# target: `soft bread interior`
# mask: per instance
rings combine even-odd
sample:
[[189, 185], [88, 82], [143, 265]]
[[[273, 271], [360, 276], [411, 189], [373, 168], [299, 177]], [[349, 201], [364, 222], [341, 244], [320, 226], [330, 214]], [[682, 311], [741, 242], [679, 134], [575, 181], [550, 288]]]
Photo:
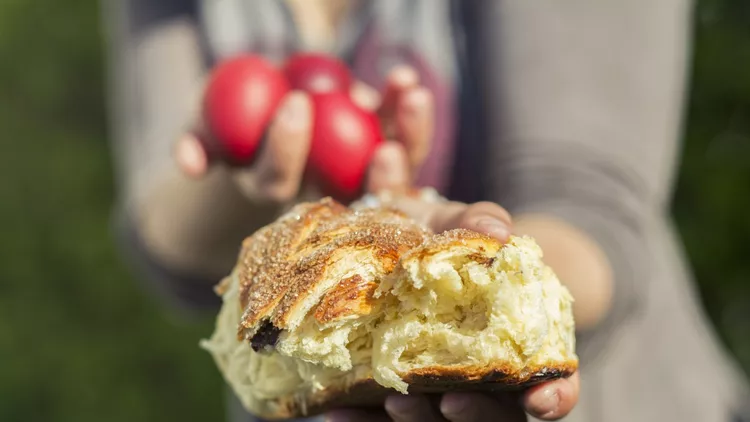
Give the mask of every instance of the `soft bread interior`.
[[374, 265], [377, 261], [368, 249], [345, 253], [341, 253], [333, 258], [334, 264], [329, 267], [323, 277], [326, 282], [318, 284], [315, 288], [295, 311], [289, 324], [292, 328], [281, 333], [276, 349], [283, 355], [295, 357], [307, 362], [347, 371], [353, 367], [350, 346], [369, 318], [357, 318], [357, 316], [321, 323], [311, 315], [311, 310], [318, 305], [328, 291], [336, 287], [339, 282], [357, 276], [364, 282], [374, 281], [378, 272], [383, 273]]
[[255, 414], [272, 416], [280, 413], [280, 398], [299, 397], [299, 402], [303, 404], [305, 395], [322, 389], [326, 386], [351, 379], [353, 383], [360, 374], [356, 371], [346, 372], [276, 353], [256, 353], [247, 342], [238, 339], [237, 326], [243, 311], [239, 305], [239, 283], [238, 270], [231, 274], [223, 299], [223, 305], [217, 318], [216, 328], [210, 339], [201, 342], [201, 346], [211, 353], [220, 371], [244, 406]]
[[400, 376], [416, 369], [431, 368], [437, 369], [466, 366], [490, 367], [494, 362], [504, 362], [515, 371], [522, 371], [528, 366], [573, 360], [574, 341], [571, 296], [541, 259], [541, 251], [532, 239], [517, 237], [495, 254], [486, 255], [469, 245], [453, 247], [430, 255], [405, 259], [402, 270], [385, 279], [377, 293], [386, 296], [396, 296], [399, 305], [387, 309], [384, 320], [373, 327], [373, 364], [375, 381], [406, 394], [407, 386]]
[[423, 370], [459, 369], [465, 367], [491, 367], [501, 361], [506, 370], [520, 373], [533, 366], [576, 361], [571, 295], [542, 261], [542, 251], [531, 238], [513, 237], [507, 245], [490, 251], [486, 242], [465, 242], [432, 251], [423, 249], [406, 253], [396, 270], [381, 280], [374, 295], [375, 305], [371, 314], [322, 324], [310, 315], [301, 320], [297, 329], [282, 333], [273, 352], [257, 353], [237, 338], [237, 325], [240, 315], [236, 274], [224, 296], [224, 302], [213, 337], [201, 344], [213, 354], [222, 373], [248, 409], [259, 414], [273, 413], [274, 399], [295, 396], [303, 402], [307, 395], [332, 386], [344, 389], [356, 381], [371, 378], [384, 386], [406, 394], [409, 385], [402, 379], [412, 371]]

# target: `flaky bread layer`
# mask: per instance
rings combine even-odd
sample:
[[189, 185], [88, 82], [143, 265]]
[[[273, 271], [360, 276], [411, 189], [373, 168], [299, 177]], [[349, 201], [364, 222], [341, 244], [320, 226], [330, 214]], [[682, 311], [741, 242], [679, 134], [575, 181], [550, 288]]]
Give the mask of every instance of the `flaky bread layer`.
[[[282, 330], [273, 345], [258, 353], [237, 335], [237, 327], [243, 316], [241, 266], [225, 281], [224, 302], [213, 336], [202, 344], [214, 357], [223, 375], [248, 410], [265, 418], [282, 418], [315, 414], [336, 406], [378, 404], [388, 394], [399, 392], [497, 389], [528, 386], [543, 380], [572, 375], [577, 366], [570, 294], [542, 261], [542, 252], [532, 239], [515, 237], [506, 245], [476, 233], [458, 230], [439, 235], [428, 236], [423, 243], [400, 254], [398, 263], [389, 273], [375, 270], [355, 282], [328, 282], [328, 291], [315, 293], [317, 297], [326, 297], [349, 286], [349, 303], [366, 289], [367, 312], [358, 311], [339, 318], [321, 318], [314, 305], [293, 329]], [[341, 268], [362, 266], [356, 259]]]

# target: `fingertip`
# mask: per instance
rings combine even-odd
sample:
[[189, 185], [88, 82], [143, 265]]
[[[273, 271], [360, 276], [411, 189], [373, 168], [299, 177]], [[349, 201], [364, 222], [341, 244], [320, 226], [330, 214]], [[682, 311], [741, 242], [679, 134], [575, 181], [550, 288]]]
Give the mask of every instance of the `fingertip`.
[[198, 138], [192, 134], [186, 134], [179, 139], [175, 145], [174, 154], [175, 161], [182, 172], [191, 177], [196, 178], [202, 177], [208, 171], [208, 155], [206, 149]]
[[328, 412], [324, 416], [324, 420], [327, 422], [385, 422], [391, 420], [382, 409], [339, 409]]
[[473, 203], [467, 213], [464, 223], [469, 224], [475, 224], [481, 220], [487, 218], [499, 221], [501, 225], [510, 230], [513, 224], [511, 216], [507, 210], [495, 203], [486, 201]]
[[401, 101], [401, 106], [408, 111], [421, 111], [426, 109], [433, 104], [433, 97], [431, 92], [426, 87], [416, 87], [408, 90], [404, 95]]
[[356, 416], [357, 416], [355, 412], [344, 410], [335, 410], [329, 412], [325, 414], [324, 419], [325, 422], [343, 422], [354, 421]]
[[567, 379], [561, 379], [553, 381], [530, 388], [523, 397], [522, 403], [524, 408], [534, 417], [544, 420], [557, 420], [569, 414], [578, 402], [578, 377], [577, 373]]
[[380, 95], [375, 89], [364, 83], [357, 80], [352, 86], [350, 93], [352, 100], [360, 107], [369, 111], [376, 111], [381, 101]]
[[387, 412], [392, 415], [400, 415], [410, 411], [409, 410], [414, 406], [415, 397], [411, 397], [404, 395], [392, 395], [387, 397], [384, 405]]
[[406, 158], [406, 152], [403, 145], [394, 141], [386, 141], [377, 148], [374, 154], [374, 160], [380, 161], [384, 164], [390, 164], [403, 162]]
[[432, 95], [430, 91], [422, 86], [408, 89], [400, 98], [397, 108], [397, 136], [407, 147], [411, 164], [415, 169], [419, 167], [428, 155], [434, 131], [434, 108]]
[[470, 397], [465, 394], [459, 393], [445, 393], [440, 403], [440, 410], [442, 414], [450, 419], [461, 415], [465, 413], [470, 404]]
[[508, 241], [511, 233], [511, 226], [510, 217], [506, 210], [496, 204], [488, 202], [479, 202], [469, 206], [465, 213], [461, 217], [458, 223], [459, 227], [479, 232], [495, 238], [504, 243]]
[[388, 73], [386, 85], [379, 107], [378, 112], [383, 120], [384, 127], [386, 133], [392, 133], [395, 129], [393, 120], [399, 106], [400, 98], [406, 89], [416, 86], [420, 80], [417, 73], [412, 67], [405, 65], [397, 65]]
[[557, 388], [553, 386], [548, 386], [528, 393], [524, 396], [523, 405], [527, 412], [533, 416], [542, 419], [549, 419], [559, 411], [560, 403], [560, 394]]
[[429, 421], [437, 419], [436, 411], [432, 407], [429, 400], [426, 396], [409, 394], [411, 395], [392, 395], [386, 398], [384, 406], [386, 412], [393, 420], [400, 421]]
[[513, 422], [526, 420], [525, 414], [519, 405], [508, 401], [508, 397], [498, 396], [476, 392], [459, 392], [455, 393], [445, 393], [440, 404], [440, 410], [443, 416], [448, 420], [452, 422], [462, 422], [492, 420]]
[[412, 67], [408, 65], [403, 64], [399, 64], [394, 67], [389, 73], [388, 80], [391, 84], [396, 86], [402, 88], [415, 85], [419, 82], [419, 76], [416, 70]]
[[510, 230], [503, 222], [491, 216], [487, 216], [483, 217], [479, 217], [469, 225], [474, 227], [472, 229], [501, 241], [503, 243], [507, 242], [510, 236]]

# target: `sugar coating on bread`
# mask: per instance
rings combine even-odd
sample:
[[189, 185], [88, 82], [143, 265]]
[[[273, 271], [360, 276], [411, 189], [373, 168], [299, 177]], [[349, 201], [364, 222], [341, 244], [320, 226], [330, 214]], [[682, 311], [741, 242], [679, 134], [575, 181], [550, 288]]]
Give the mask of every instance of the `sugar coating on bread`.
[[[334, 392], [342, 393], [366, 381], [377, 383], [381, 388], [403, 393], [447, 381], [468, 386], [491, 378], [496, 382], [519, 385], [549, 374], [569, 375], [577, 365], [571, 296], [549, 267], [543, 263], [541, 248], [530, 237], [513, 237], [504, 245], [489, 237], [463, 229], [435, 235], [400, 214], [387, 210], [372, 210], [364, 214], [330, 203], [296, 207], [300, 218], [285, 216], [246, 241], [238, 265], [222, 284], [223, 304], [212, 337], [200, 344], [212, 354], [222, 374], [249, 411], [268, 418], [300, 416], [309, 413], [308, 405], [320, 409]], [[256, 257], [259, 250], [287, 266], [275, 276], [297, 277], [290, 286], [284, 286], [284, 279], [268, 278], [269, 265]], [[250, 343], [257, 338], [264, 323], [277, 331], [277, 335], [255, 351]], [[269, 246], [267, 232], [286, 229], [285, 240]], [[257, 294], [265, 300], [253, 312], [253, 292], [259, 292], [258, 280], [267, 282], [266, 290]], [[312, 213], [324, 218], [290, 228], [291, 221], [304, 221]], [[406, 232], [405, 241], [399, 243], [399, 235]]]
[[295, 207], [272, 224], [262, 229], [244, 242], [239, 264], [240, 298], [244, 311], [240, 331], [246, 338], [254, 335], [264, 321], [269, 321], [277, 328], [294, 331], [327, 291], [347, 278], [357, 275], [369, 281], [376, 275], [390, 272], [403, 252], [422, 243], [428, 234], [427, 230], [397, 211], [388, 209], [370, 209], [353, 211], [334, 201], [327, 198], [316, 203], [303, 203]]

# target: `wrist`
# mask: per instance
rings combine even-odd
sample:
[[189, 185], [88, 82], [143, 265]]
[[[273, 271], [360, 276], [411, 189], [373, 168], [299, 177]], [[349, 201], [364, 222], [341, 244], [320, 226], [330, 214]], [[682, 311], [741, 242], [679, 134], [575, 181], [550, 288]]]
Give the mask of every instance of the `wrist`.
[[614, 278], [610, 263], [606, 255], [597, 242], [586, 233], [561, 219], [543, 214], [523, 214], [515, 216], [514, 232], [520, 235], [529, 235], [535, 239], [544, 252], [544, 260], [555, 272], [574, 297], [574, 315], [578, 330], [585, 330], [595, 327], [609, 311], [613, 301]]

